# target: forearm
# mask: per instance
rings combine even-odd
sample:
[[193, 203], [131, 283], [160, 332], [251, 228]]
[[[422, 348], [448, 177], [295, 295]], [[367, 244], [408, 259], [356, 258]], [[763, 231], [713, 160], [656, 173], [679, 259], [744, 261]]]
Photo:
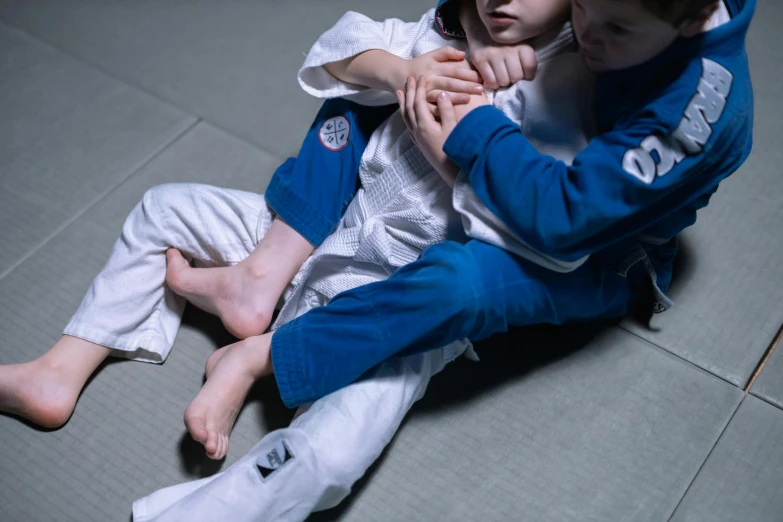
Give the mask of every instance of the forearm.
[[372, 49], [342, 60], [325, 64], [324, 68], [333, 76], [340, 81], [356, 85], [382, 90], [393, 93], [403, 86], [408, 74], [408, 60], [399, 57], [381, 49]]

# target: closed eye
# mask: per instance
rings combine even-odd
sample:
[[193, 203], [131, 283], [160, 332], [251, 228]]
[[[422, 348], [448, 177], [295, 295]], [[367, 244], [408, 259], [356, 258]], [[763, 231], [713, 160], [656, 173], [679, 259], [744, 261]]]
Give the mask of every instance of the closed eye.
[[606, 24], [608, 30], [613, 34], [618, 36], [622, 36], [627, 34], [631, 31], [621, 26], [611, 22]]

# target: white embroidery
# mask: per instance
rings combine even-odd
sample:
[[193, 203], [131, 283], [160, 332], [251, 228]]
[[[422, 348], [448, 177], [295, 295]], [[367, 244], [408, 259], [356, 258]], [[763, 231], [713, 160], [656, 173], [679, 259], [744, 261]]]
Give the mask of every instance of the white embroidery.
[[670, 136], [651, 135], [644, 139], [638, 147], [627, 151], [623, 158], [623, 169], [646, 184], [651, 184], [655, 178], [664, 176], [688, 155], [699, 154], [712, 133], [711, 125], [718, 121], [723, 113], [733, 80], [733, 76], [726, 68], [711, 60], [702, 58], [703, 71], [696, 92], [690, 101], [676, 130]]

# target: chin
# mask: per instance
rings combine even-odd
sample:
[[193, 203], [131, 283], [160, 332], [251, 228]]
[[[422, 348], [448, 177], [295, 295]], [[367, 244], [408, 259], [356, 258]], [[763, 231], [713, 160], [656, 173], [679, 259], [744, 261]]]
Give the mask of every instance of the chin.
[[498, 44], [505, 45], [514, 45], [523, 42], [527, 38], [521, 38], [513, 36], [491, 35], [493, 41]]
[[585, 61], [588, 67], [592, 72], [598, 73], [607, 72], [614, 69], [601, 62], [596, 63], [586, 60]]
[[512, 45], [517, 44], [529, 38], [518, 34], [513, 33], [504, 31], [496, 32], [490, 31], [490, 36], [492, 40], [496, 43], [504, 45]]

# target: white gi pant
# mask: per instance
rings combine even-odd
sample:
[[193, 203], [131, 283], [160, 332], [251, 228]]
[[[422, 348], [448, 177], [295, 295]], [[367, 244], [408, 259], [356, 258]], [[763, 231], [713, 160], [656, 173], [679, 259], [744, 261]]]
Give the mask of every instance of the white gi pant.
[[[389, 361], [376, 368], [368, 378], [299, 409], [290, 427], [267, 434], [246, 456], [218, 475], [161, 490], [133, 503], [134, 521], [213, 521], [304, 520], [313, 511], [337, 506], [388, 444], [412, 404], [422, 396], [431, 377], [470, 346], [466, 343], [455, 343], [445, 348]], [[199, 266], [228, 266], [247, 258], [268, 230], [274, 217], [260, 194], [194, 184], [169, 184], [151, 188], [130, 214], [106, 264], [63, 333], [113, 348], [113, 355], [144, 361], [163, 362], [173, 345], [186, 301], [165, 286], [166, 249], [176, 247]]]

